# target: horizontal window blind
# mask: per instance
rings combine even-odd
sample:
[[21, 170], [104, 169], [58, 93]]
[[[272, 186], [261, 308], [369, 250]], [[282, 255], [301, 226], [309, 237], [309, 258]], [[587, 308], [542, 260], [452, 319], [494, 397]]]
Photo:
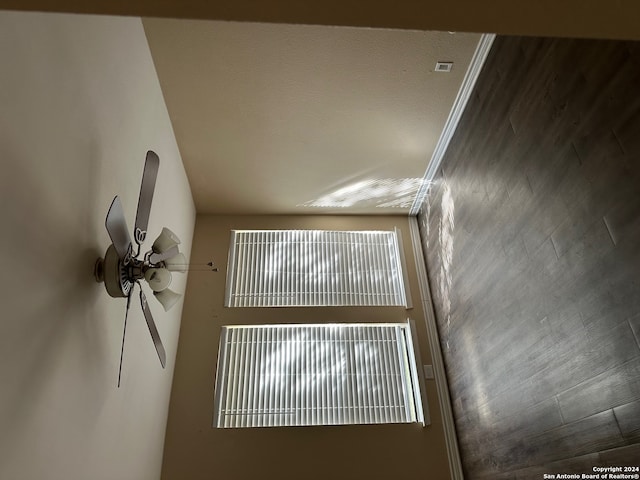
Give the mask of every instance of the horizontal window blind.
[[232, 234], [227, 273], [227, 289], [225, 305], [231, 307], [304, 306], [405, 306], [407, 302], [398, 237], [395, 231], [336, 231], [314, 230], [271, 230], [267, 231], [233, 230]]
[[411, 373], [410, 344], [410, 329], [404, 324], [325, 324], [319, 325], [279, 325], [222, 327], [216, 384], [214, 426], [220, 428], [354, 424], [403, 423], [423, 421], [419, 390]]

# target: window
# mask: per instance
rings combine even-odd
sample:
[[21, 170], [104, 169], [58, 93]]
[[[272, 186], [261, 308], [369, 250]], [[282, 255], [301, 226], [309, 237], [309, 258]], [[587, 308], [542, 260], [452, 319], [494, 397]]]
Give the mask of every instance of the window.
[[223, 327], [220, 342], [214, 404], [214, 426], [218, 428], [397, 423], [424, 422], [424, 416], [410, 324], [373, 324], [330, 324], [238, 326]]
[[313, 230], [270, 230], [266, 231], [234, 230], [232, 234], [227, 273], [227, 291], [225, 301], [225, 306], [234, 307], [297, 306], [408, 306], [398, 231], [335, 231]]

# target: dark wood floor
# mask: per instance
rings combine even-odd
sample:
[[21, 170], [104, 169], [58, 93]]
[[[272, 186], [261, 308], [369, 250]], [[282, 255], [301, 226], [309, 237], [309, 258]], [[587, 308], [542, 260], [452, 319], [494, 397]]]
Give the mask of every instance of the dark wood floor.
[[638, 43], [498, 37], [419, 217], [466, 479], [542, 478], [542, 473], [591, 473], [593, 465], [640, 465], [640, 47]]

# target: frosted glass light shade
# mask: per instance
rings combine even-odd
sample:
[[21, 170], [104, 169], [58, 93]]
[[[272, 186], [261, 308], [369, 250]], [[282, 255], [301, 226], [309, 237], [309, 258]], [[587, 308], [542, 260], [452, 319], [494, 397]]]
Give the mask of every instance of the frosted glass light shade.
[[162, 305], [165, 311], [166, 312], [170, 310], [177, 302], [180, 299], [181, 295], [167, 288], [160, 292], [154, 292], [154, 295], [156, 298]]
[[162, 253], [176, 245], [180, 244], [180, 241], [176, 234], [167, 228], [165, 226], [162, 230], [161, 234], [157, 237], [152, 246], [152, 250], [157, 253]]
[[188, 269], [188, 265], [187, 260], [183, 253], [179, 253], [179, 254], [171, 258], [164, 261], [167, 269], [173, 272], [180, 272], [185, 273]]
[[151, 288], [155, 292], [159, 292], [167, 288], [171, 282], [171, 275], [170, 271], [163, 267], [156, 267], [150, 268], [145, 272], [145, 279]]

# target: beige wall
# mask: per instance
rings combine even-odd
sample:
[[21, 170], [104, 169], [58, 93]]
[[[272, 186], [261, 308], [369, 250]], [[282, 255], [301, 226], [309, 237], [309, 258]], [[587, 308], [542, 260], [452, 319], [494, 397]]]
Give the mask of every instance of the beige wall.
[[[377, 29], [144, 18], [143, 23], [193, 193], [198, 213], [236, 215], [407, 214], [449, 114], [478, 43], [480, 35]], [[446, 76], [432, 71], [434, 64], [444, 58], [456, 65]], [[358, 193], [347, 198], [335, 193], [359, 186]]]
[[[124, 299], [111, 299], [93, 277], [93, 265], [110, 243], [103, 223], [113, 195], [120, 194], [130, 228], [133, 224], [146, 149], [154, 149], [162, 160], [149, 225], [149, 236], [152, 240], [166, 224], [183, 239], [182, 250], [189, 252], [195, 217], [193, 202], [140, 19], [68, 15], [0, 12], [0, 219], [0, 297], [3, 303], [0, 318], [0, 478], [10, 480], [156, 480], [160, 475], [165, 429], [182, 303], [166, 315], [153, 299], [148, 300], [167, 352], [167, 370], [161, 368], [136, 297], [131, 306], [121, 388], [116, 389], [125, 306]], [[173, 288], [184, 292], [185, 277], [176, 277]]]
[[321, 2], [306, 0], [219, 0], [208, 2], [200, 0], [139, 0], [131, 2], [115, 2], [107, 0], [0, 0], [0, 8], [15, 9], [167, 17], [286, 23], [333, 25], [447, 31], [552, 36], [640, 39], [637, 23], [640, 13], [640, 3], [635, 0], [528, 0], [524, 2], [509, 0], [383, 0], [371, 2], [360, 0], [326, 0]]
[[[220, 272], [191, 272], [187, 288], [166, 438], [162, 479], [166, 480], [226, 478], [241, 479], [333, 479], [376, 478], [411, 479], [422, 478], [449, 479], [448, 463], [435, 384], [427, 380], [428, 397], [432, 424], [424, 429], [418, 425], [393, 425], [236, 429], [212, 429], [214, 382], [220, 329], [221, 325], [300, 322], [403, 322], [410, 316], [417, 324], [423, 363], [431, 363], [423, 315], [421, 309], [407, 217], [294, 216], [290, 217], [216, 216], [198, 215], [194, 237], [192, 262], [205, 263], [213, 258]], [[396, 226], [401, 228], [415, 308], [410, 310], [398, 307], [372, 308], [224, 308], [226, 264], [231, 229], [289, 228], [353, 230], [372, 229], [392, 229]]]

